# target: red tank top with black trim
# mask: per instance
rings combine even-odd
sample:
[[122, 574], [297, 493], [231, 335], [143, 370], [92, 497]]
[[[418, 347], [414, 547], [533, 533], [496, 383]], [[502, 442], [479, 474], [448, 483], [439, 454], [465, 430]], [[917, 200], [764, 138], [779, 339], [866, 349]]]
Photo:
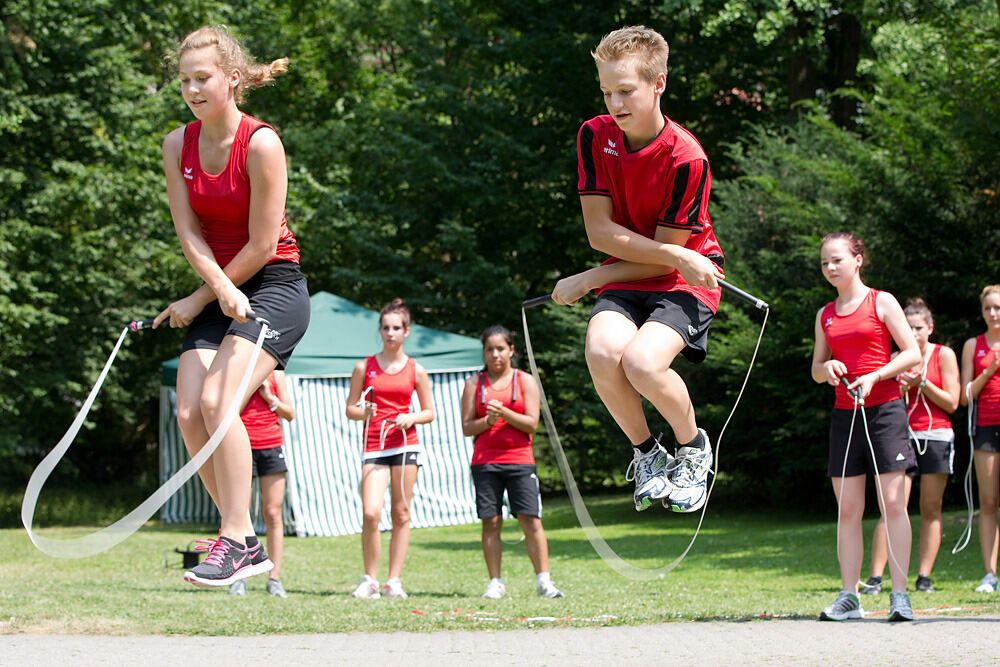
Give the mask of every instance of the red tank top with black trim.
[[411, 412], [412, 400], [416, 385], [416, 363], [412, 358], [408, 358], [402, 369], [394, 373], [386, 373], [378, 363], [376, 356], [372, 355], [366, 358], [364, 389], [372, 386], [372, 391], [366, 400], [374, 402], [376, 406], [376, 412], [367, 425], [367, 436], [365, 446], [365, 460], [412, 451], [420, 451], [419, 441], [415, 427], [411, 427], [405, 433], [390, 423], [398, 414]]
[[[471, 464], [535, 464], [531, 445], [532, 435], [518, 429], [500, 418], [493, 425], [475, 438]], [[478, 374], [476, 389], [476, 414], [480, 419], [486, 415], [486, 407], [490, 400], [500, 401], [504, 406], [517, 413], [524, 414], [526, 407], [520, 370], [514, 369], [510, 382], [505, 388], [495, 388], [490, 384], [484, 372]]]
[[[1000, 370], [989, 379], [976, 399], [976, 426], [991, 426], [1000, 425]], [[991, 349], [984, 334], [977, 336], [973, 358], [974, 378], [986, 370], [995, 351]]]
[[[852, 382], [858, 377], [878, 370], [891, 360], [891, 334], [877, 314], [876, 301], [879, 291], [870, 288], [868, 294], [854, 311], [846, 315], [836, 314], [835, 302], [827, 303], [821, 315], [821, 324], [826, 342], [834, 358], [844, 363], [847, 368], [846, 378]], [[898, 385], [892, 377], [875, 384], [865, 402], [866, 407], [901, 399]], [[835, 409], [850, 409], [854, 407], [854, 400], [843, 385], [838, 383], [835, 389]]]
[[[282, 446], [283, 441], [279, 418], [258, 391], [253, 393], [240, 416], [246, 428], [252, 449], [256, 450], [276, 448]], [[272, 395], [277, 395], [277, 382], [272, 373], [267, 380]]]
[[[949, 415], [939, 406], [922, 394], [919, 387], [914, 386], [909, 389], [906, 395], [909, 425], [914, 432], [918, 432], [939, 429], [950, 429], [952, 426]], [[940, 366], [940, 345], [929, 343], [932, 347], [924, 373], [924, 377], [928, 383], [942, 388], [942, 378]]]
[[[250, 138], [256, 130], [271, 126], [243, 113], [225, 167], [219, 174], [206, 173], [201, 167], [198, 145], [201, 126], [201, 120], [186, 125], [181, 156], [181, 170], [187, 189], [189, 203], [198, 218], [203, 237], [213, 252], [216, 261], [223, 269], [249, 242], [249, 218], [251, 194], [250, 181], [246, 163]], [[283, 211], [275, 255], [267, 263], [283, 260], [299, 263], [299, 251], [296, 241], [289, 228]]]

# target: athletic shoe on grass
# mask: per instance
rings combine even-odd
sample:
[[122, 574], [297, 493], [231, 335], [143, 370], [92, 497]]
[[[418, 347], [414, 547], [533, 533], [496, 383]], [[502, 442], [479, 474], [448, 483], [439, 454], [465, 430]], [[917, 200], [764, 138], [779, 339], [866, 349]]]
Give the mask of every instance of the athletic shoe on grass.
[[995, 593], [998, 589], [998, 580], [996, 575], [992, 573], [987, 573], [982, 579], [978, 587], [976, 587], [975, 592], [984, 593]]
[[245, 580], [238, 580], [230, 586], [229, 594], [235, 596], [246, 596], [246, 584]]
[[882, 577], [873, 575], [868, 578], [867, 582], [863, 583], [859, 588], [860, 594], [871, 595], [876, 595], [881, 593]]
[[634, 501], [636, 510], [641, 511], [650, 507], [653, 501], [667, 497], [674, 488], [669, 478], [669, 472], [673, 459], [662, 446], [658, 444], [648, 453], [641, 453], [638, 449], [634, 449], [634, 457], [627, 470], [625, 477], [626, 481], [635, 481]]
[[930, 577], [926, 575], [917, 575], [915, 587], [918, 592], [933, 593], [937, 591], [932, 585]]
[[913, 620], [913, 613], [909, 597], [907, 593], [902, 591], [895, 591], [890, 593], [890, 610], [887, 620], [890, 622], [904, 622]]
[[383, 595], [390, 598], [395, 598], [406, 599], [408, 596], [402, 588], [400, 579], [397, 576], [387, 581], [382, 590]]
[[281, 581], [278, 579], [269, 578], [266, 584], [266, 588], [268, 596], [273, 596], [281, 598], [287, 598], [288, 596], [282, 585]]
[[826, 621], [839, 621], [849, 619], [856, 619], [863, 618], [864, 613], [860, 605], [860, 601], [857, 595], [848, 591], [841, 590], [834, 602], [825, 608], [819, 616], [819, 620]]
[[506, 589], [501, 579], [495, 578], [490, 580], [482, 597], [485, 599], [500, 599], [504, 597], [506, 593]]
[[537, 592], [540, 597], [549, 598], [562, 598], [566, 596], [558, 589], [555, 586], [550, 580], [542, 581], [537, 583]]
[[378, 599], [380, 596], [378, 582], [366, 574], [362, 576], [357, 587], [351, 595], [356, 598], [367, 599]]
[[711, 469], [713, 458], [712, 448], [707, 433], [702, 429], [698, 429], [704, 439], [705, 448], [683, 447], [677, 450], [672, 475], [670, 480], [674, 488], [664, 502], [664, 506], [676, 512], [695, 512], [703, 506], [707, 498], [707, 477]]
[[266, 559], [255, 565], [253, 561], [257, 551], [264, 551], [260, 542], [254, 547], [248, 547], [222, 535], [214, 544], [204, 562], [186, 572], [183, 579], [199, 587], [215, 587], [228, 586], [237, 581], [266, 572], [273, 568], [273, 563]]

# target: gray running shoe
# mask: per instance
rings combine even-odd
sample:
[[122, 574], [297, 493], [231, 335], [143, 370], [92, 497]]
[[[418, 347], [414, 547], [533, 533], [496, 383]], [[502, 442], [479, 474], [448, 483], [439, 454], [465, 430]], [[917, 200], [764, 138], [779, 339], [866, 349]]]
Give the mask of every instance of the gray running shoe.
[[863, 618], [864, 613], [860, 605], [860, 601], [857, 595], [848, 591], [842, 590], [838, 595], [834, 602], [825, 608], [819, 616], [819, 620], [839, 621], [849, 619], [856, 619]]
[[890, 610], [887, 620], [891, 622], [913, 621], [913, 612], [908, 594], [902, 591], [890, 592]]
[[238, 580], [230, 586], [229, 590], [229, 594], [235, 596], [246, 596], [246, 584], [245, 580]]
[[625, 481], [635, 481], [634, 501], [636, 510], [641, 511], [650, 507], [653, 501], [665, 498], [670, 494], [674, 487], [669, 478], [669, 471], [672, 466], [673, 457], [661, 446], [657, 444], [649, 453], [644, 454], [635, 449], [634, 457], [626, 472]]
[[867, 595], [876, 595], [881, 593], [882, 577], [873, 575], [868, 578], [867, 582], [863, 583], [859, 588], [859, 593]]
[[703, 429], [698, 429], [704, 439], [704, 448], [682, 447], [677, 450], [670, 480], [674, 487], [664, 505], [675, 512], [694, 512], [701, 508], [707, 500], [707, 477], [711, 469], [713, 461], [712, 446], [707, 434]]
[[564, 594], [549, 580], [537, 584], [537, 592], [540, 597], [553, 599], [554, 598], [563, 598]]
[[933, 593], [937, 590], [934, 588], [928, 575], [917, 575], [915, 587], [918, 592]]
[[283, 598], [287, 598], [288, 596], [280, 580], [278, 579], [269, 578], [266, 584], [266, 588], [268, 595]]
[[994, 593], [998, 591], [998, 580], [996, 575], [992, 573], [987, 573], [982, 579], [979, 585], [975, 590], [975, 592], [986, 593]]

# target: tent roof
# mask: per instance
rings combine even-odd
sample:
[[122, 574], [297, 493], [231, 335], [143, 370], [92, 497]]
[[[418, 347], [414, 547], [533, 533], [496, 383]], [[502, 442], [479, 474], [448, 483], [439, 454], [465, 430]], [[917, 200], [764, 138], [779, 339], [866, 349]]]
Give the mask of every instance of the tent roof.
[[[350, 375], [356, 362], [380, 349], [378, 330], [379, 313], [327, 292], [317, 292], [311, 296], [311, 318], [309, 327], [289, 361], [285, 372], [292, 375], [339, 376]], [[482, 347], [479, 339], [413, 324], [405, 346], [407, 353], [430, 371], [470, 369], [482, 366]], [[172, 387], [176, 382], [177, 358], [161, 364], [161, 383]]]

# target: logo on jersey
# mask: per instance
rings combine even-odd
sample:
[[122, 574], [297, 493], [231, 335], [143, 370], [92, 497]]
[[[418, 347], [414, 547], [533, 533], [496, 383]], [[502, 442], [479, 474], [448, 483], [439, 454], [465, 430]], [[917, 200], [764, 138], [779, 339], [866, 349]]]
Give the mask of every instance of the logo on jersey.
[[377, 376], [377, 372], [373, 370], [368, 373], [368, 377], [373, 378], [374, 378]]
[[185, 168], [184, 171], [183, 176], [184, 178], [189, 180], [193, 180], [192, 169], [193, 168]]
[[618, 154], [616, 150], [616, 144], [613, 140], [609, 139], [607, 141], [608, 145], [603, 149], [605, 153], [618, 157]]
[[831, 326], [833, 322], [833, 318], [832, 317], [828, 317], [823, 324], [824, 328]]
[[983, 350], [981, 349], [976, 352], [976, 357], [984, 357], [986, 354], [986, 350]]

